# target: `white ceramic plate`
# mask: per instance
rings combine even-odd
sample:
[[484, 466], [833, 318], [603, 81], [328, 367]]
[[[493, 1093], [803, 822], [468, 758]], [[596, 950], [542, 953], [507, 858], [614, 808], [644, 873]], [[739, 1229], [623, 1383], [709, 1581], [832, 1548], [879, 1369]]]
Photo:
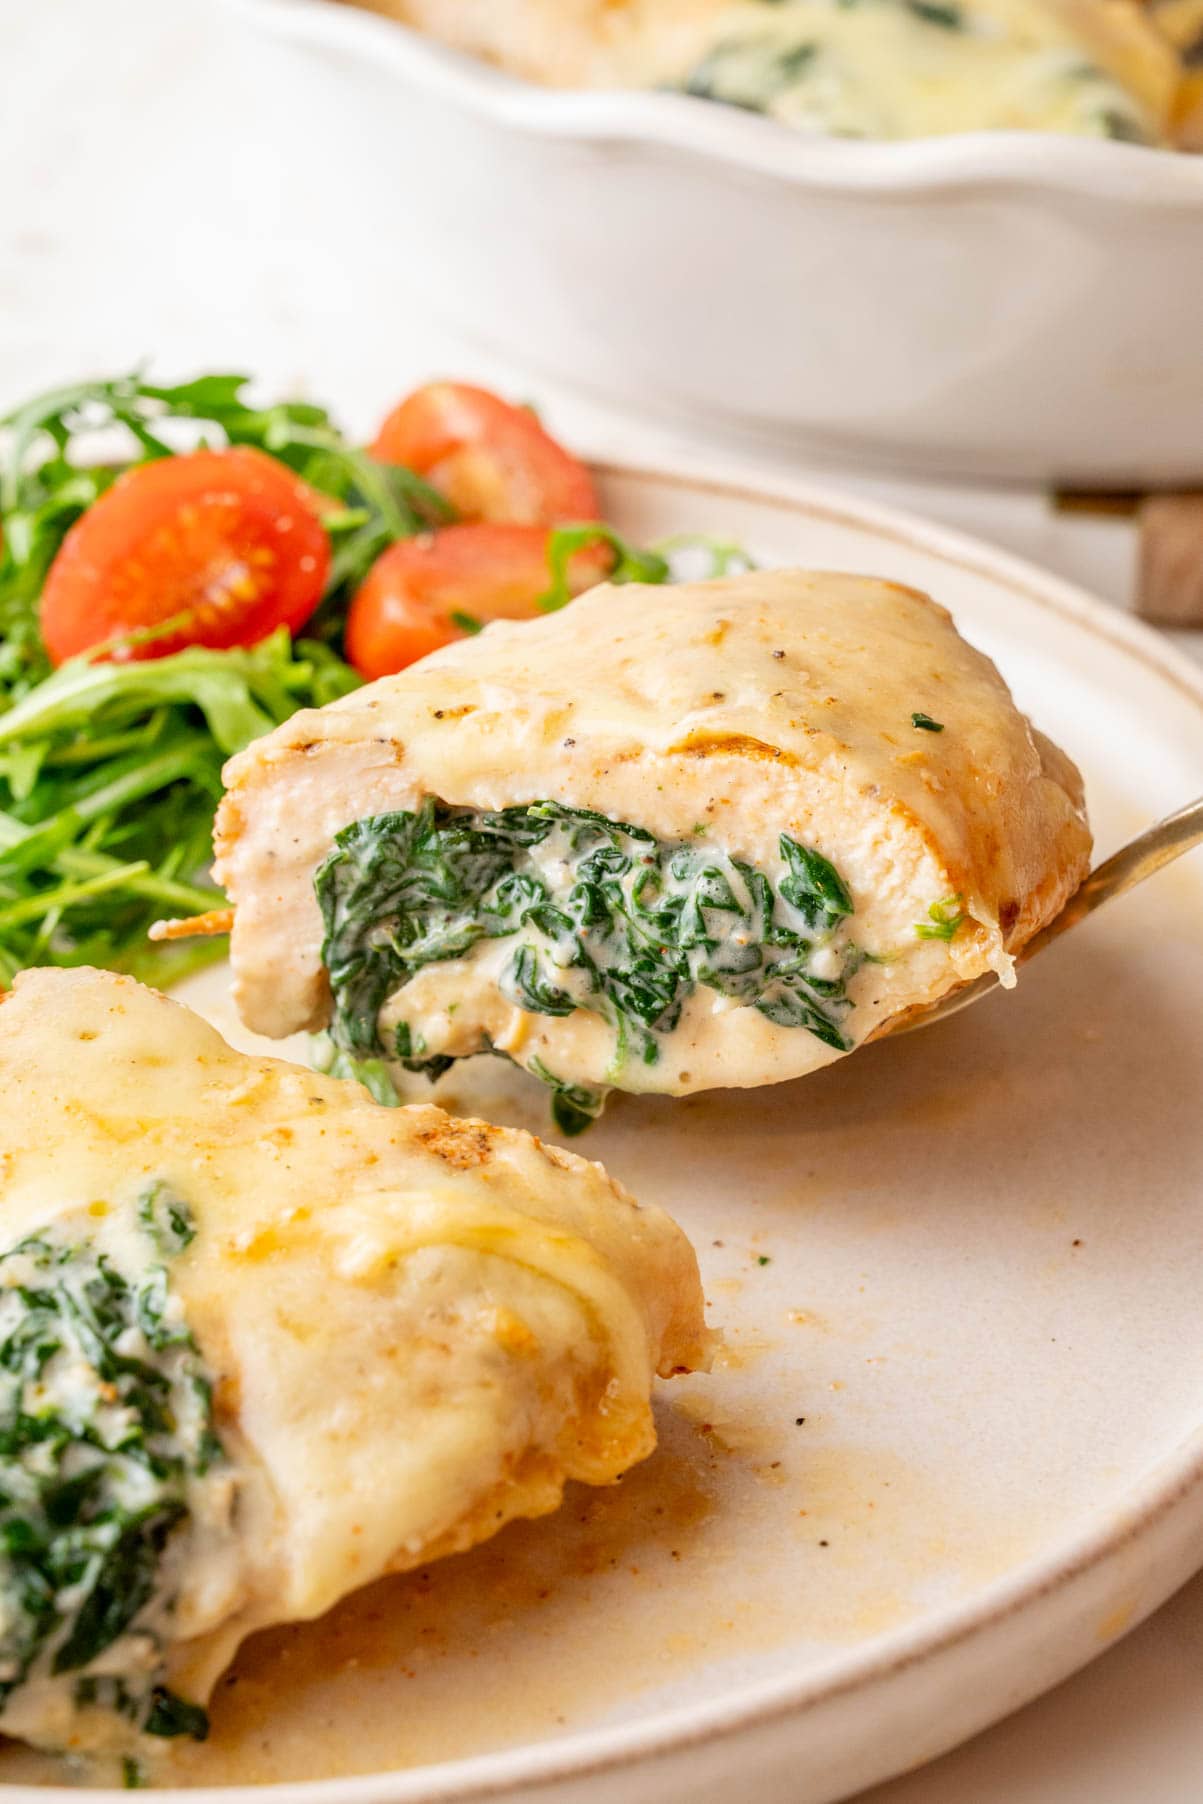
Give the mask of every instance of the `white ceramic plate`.
[[[965, 475], [1139, 485], [1200, 478], [1203, 405], [1203, 157], [1035, 132], [978, 133], [900, 143], [811, 140], [760, 117], [666, 93], [553, 92], [510, 77], [378, 16], [329, 0], [228, 0], [264, 37], [272, 56], [257, 79], [282, 106], [277, 178], [319, 261], [345, 263], [349, 218], [366, 222], [383, 290], [424, 288], [439, 312], [534, 368], [644, 414], [694, 422], [706, 433], [751, 434], [818, 455]], [[321, 130], [297, 132], [296, 120], [321, 121]]]
[[[558, 1517], [509, 1529], [488, 1547], [365, 1592], [321, 1624], [260, 1637], [215, 1700], [213, 1742], [185, 1758], [191, 1784], [277, 1780], [298, 1804], [416, 1804], [420, 1800], [529, 1800], [533, 1804], [718, 1804], [742, 1793], [762, 1804], [823, 1804], [934, 1754], [1020, 1704], [1103, 1650], [1203, 1562], [1203, 1235], [1198, 1227], [1203, 1150], [1203, 868], [1181, 864], [1041, 958], [1017, 989], [925, 1034], [875, 1046], [798, 1084], [671, 1103], [617, 1098], [583, 1147], [680, 1219], [699, 1245], [713, 1320], [729, 1343], [714, 1375], [662, 1387], [662, 1449], [617, 1489], [572, 1493]], [[1203, 777], [1203, 679], [1151, 634], [1032, 569], [952, 534], [808, 490], [745, 491], [702, 480], [606, 469], [606, 512], [637, 539], [699, 529], [741, 539], [761, 561], [866, 570], [929, 588], [1002, 667], [1021, 702], [1084, 766], [1101, 852], [1196, 793]], [[443, 1100], [540, 1128], [544, 1099], [495, 1061], [442, 1081]], [[194, 982], [191, 998], [241, 1043], [219, 971]], [[31, 1757], [8, 1752], [0, 1779], [42, 1776]]]

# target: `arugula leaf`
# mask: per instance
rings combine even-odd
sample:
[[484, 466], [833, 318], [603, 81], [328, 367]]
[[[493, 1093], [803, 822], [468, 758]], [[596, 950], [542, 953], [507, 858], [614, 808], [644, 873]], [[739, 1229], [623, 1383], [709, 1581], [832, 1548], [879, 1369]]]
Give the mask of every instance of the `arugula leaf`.
[[633, 546], [612, 528], [600, 522], [554, 527], [549, 535], [548, 550], [550, 581], [548, 590], [539, 600], [539, 608], [545, 612], [557, 611], [573, 599], [567, 573], [573, 556], [578, 552], [599, 544], [607, 545], [614, 554], [614, 562], [605, 580], [617, 584], [632, 582], [662, 585], [671, 579], [671, 569], [667, 559], [658, 552], [641, 550]]
[[213, 812], [220, 796], [223, 759], [303, 706], [317, 706], [356, 685], [355, 675], [323, 645], [302, 641], [294, 648], [283, 631], [250, 650], [216, 651], [195, 647], [160, 659], [123, 665], [71, 660], [0, 716], [0, 976], [7, 980], [30, 963], [96, 963], [164, 983], [222, 955], [222, 942], [185, 943], [164, 953], [146, 943], [148, 926], [165, 913], [190, 914], [221, 904], [221, 893], [207, 883]]
[[[330, 655], [324, 646], [311, 647], [312, 662], [306, 660], [304, 641], [295, 660], [286, 630], [281, 630], [251, 649], [212, 650], [194, 646], [153, 661], [106, 663], [79, 658], [68, 661], [0, 718], [0, 750], [16, 742], [28, 743], [87, 728], [94, 755], [97, 731], [128, 730], [130, 723], [165, 703], [190, 703], [201, 713], [219, 752], [232, 754], [288, 716], [321, 679], [331, 673]], [[342, 693], [355, 685], [351, 680], [335, 682], [334, 693]]]
[[[359, 680], [336, 652], [349, 593], [386, 545], [451, 518], [449, 504], [412, 472], [379, 462], [347, 442], [324, 408], [295, 400], [259, 409], [245, 401], [245, 377], [219, 373], [169, 387], [134, 374], [74, 385], [36, 397], [0, 423], [0, 982], [30, 963], [98, 963], [166, 983], [223, 954], [220, 941], [150, 949], [146, 930], [161, 914], [202, 912], [222, 899], [206, 879], [222, 761], [303, 706], [320, 706], [355, 687]], [[250, 445], [277, 457], [328, 498], [333, 557], [326, 597], [305, 638], [294, 646], [282, 632], [249, 650], [190, 649], [161, 659], [110, 663], [82, 657], [51, 673], [38, 631], [37, 610], [45, 576], [70, 527], [124, 470], [186, 448]]]

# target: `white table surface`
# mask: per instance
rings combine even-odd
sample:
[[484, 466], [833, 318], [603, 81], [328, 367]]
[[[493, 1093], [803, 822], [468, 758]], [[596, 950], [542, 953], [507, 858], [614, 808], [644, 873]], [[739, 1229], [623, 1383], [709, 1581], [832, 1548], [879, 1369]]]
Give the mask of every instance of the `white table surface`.
[[[459, 338], [384, 274], [373, 221], [356, 219], [353, 194], [346, 197], [345, 258], [318, 263], [311, 250], [312, 193], [305, 158], [320, 153], [320, 137], [262, 74], [257, 49], [211, 0], [0, 0], [0, 411], [40, 387], [152, 359], [165, 376], [223, 367], [252, 370], [270, 391], [304, 390], [342, 408], [351, 424], [367, 428], [383, 404], [431, 373], [461, 374], [537, 400], [571, 443], [633, 459], [670, 462], [682, 439], [562, 393]], [[860, 1804], [1191, 1804], [1203, 1798], [1203, 1583], [1201, 1576], [1144, 1626], [1058, 1690], [939, 1762], [866, 1795]], [[803, 473], [939, 518], [1043, 564], [1122, 607], [1130, 601], [1135, 542], [1127, 521], [1058, 515], [1038, 493], [957, 488], [808, 468]], [[1203, 664], [1203, 633], [1174, 635]]]

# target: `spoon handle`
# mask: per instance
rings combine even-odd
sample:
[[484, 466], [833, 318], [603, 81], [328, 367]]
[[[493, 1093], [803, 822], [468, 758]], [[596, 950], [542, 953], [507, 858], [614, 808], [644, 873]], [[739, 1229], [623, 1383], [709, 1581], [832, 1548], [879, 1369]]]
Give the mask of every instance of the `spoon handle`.
[[[1121, 895], [1203, 842], [1203, 796], [1143, 832], [1090, 873], [1059, 914], [1024, 945], [1015, 962], [1023, 964], [1115, 896]], [[997, 974], [992, 970], [951, 992], [901, 1025], [885, 1028], [890, 1035], [918, 1031], [961, 1010], [998, 986]]]
[[1200, 797], [1151, 827], [1091, 871], [1060, 913], [1026, 944], [1017, 961], [1023, 963], [1111, 899], [1126, 892], [1203, 841], [1203, 797]]

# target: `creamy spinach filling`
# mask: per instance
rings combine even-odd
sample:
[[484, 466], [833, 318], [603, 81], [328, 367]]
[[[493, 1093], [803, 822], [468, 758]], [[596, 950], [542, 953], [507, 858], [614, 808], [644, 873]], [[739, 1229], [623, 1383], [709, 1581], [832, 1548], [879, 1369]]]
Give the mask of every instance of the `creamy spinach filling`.
[[133, 1730], [159, 1737], [206, 1734], [206, 1712], [172, 1694], [163, 1683], [164, 1657], [195, 1485], [224, 1459], [214, 1428], [211, 1380], [172, 1287], [171, 1266], [196, 1235], [188, 1205], [164, 1183], [154, 1183], [141, 1196], [120, 1254], [99, 1249], [95, 1238], [51, 1226], [0, 1253], [0, 1731], [17, 1704], [32, 1705], [39, 1720], [67, 1721], [75, 1711], [115, 1711]]
[[[322, 952], [334, 1000], [329, 1034], [342, 1068], [372, 1078], [374, 1061], [391, 1060], [437, 1078], [454, 1060], [423, 1043], [398, 998], [417, 973], [432, 963], [465, 959], [483, 942], [508, 942], [498, 985], [508, 999], [530, 1014], [565, 1018], [581, 1008], [601, 1015], [614, 1029], [614, 1054], [608, 1077], [619, 1088], [632, 1062], [655, 1065], [665, 1039], [679, 1028], [685, 1003], [699, 985], [755, 1010], [780, 1027], [804, 1029], [837, 1051], [851, 1049], [844, 1024], [851, 1003], [847, 986], [863, 956], [847, 936], [854, 903], [845, 882], [827, 858], [783, 833], [778, 841], [784, 874], [776, 880], [700, 838], [664, 842], [637, 826], [544, 800], [489, 813], [427, 800], [420, 810], [370, 816], [343, 829], [314, 880], [326, 932]], [[559, 1078], [536, 1060], [528, 1067], [554, 1090], [557, 1123], [571, 1133], [600, 1108], [601, 1095]], [[386, 1039], [379, 1018], [386, 1001], [395, 1024]]]
[[[760, 0], [765, 23], [726, 31], [676, 85], [687, 95], [778, 118], [801, 129], [843, 137], [887, 138], [910, 130], [897, 108], [908, 99], [921, 111], [933, 79], [928, 58], [945, 41], [949, 59], [949, 76], [976, 91], [998, 55], [1008, 53], [1015, 71], [1000, 91], [982, 88], [980, 126], [1055, 121], [1055, 128], [1138, 143], [1152, 142], [1149, 124], [1132, 96], [1102, 68], [1083, 56], [1076, 45], [1026, 45], [1018, 30], [1011, 38], [993, 17], [960, 0]], [[916, 63], [899, 71], [893, 51], [885, 62], [869, 33], [875, 21], [908, 24], [913, 35]]]

